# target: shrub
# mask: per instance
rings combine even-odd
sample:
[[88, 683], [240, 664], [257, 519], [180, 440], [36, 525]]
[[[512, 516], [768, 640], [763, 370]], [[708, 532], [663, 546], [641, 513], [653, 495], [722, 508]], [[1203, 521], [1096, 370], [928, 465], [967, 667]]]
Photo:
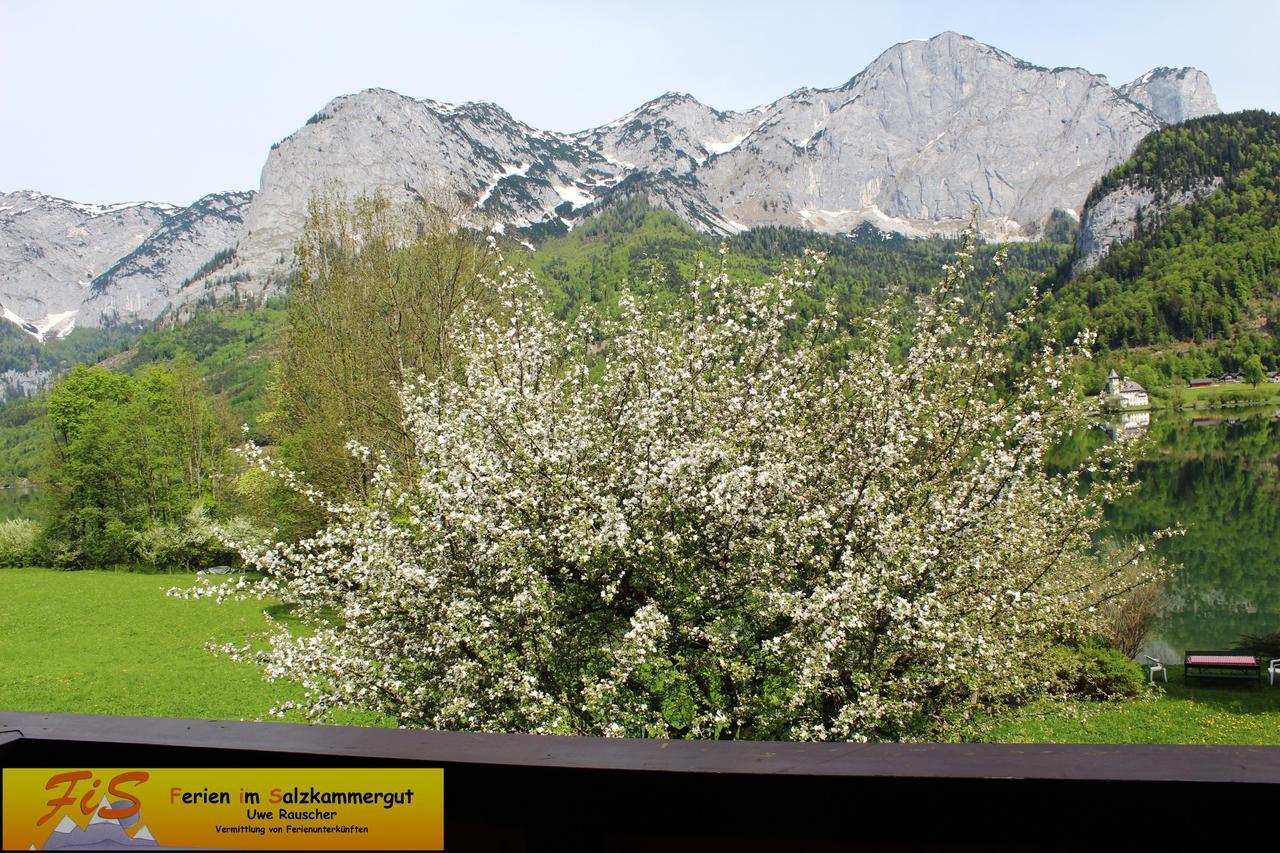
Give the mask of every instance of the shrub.
[[37, 556], [38, 552], [36, 547], [39, 528], [37, 523], [28, 519], [14, 519], [0, 523], [0, 567], [18, 567], [34, 565], [38, 562]]
[[49, 537], [47, 528], [41, 530], [37, 542], [41, 561], [50, 567], [67, 570], [83, 568], [84, 557], [80, 549], [75, 545], [57, 538]]
[[1124, 575], [1133, 582], [1133, 588], [1106, 603], [1102, 609], [1104, 620], [1103, 632], [1108, 644], [1130, 659], [1136, 659], [1147, 636], [1159, 617], [1165, 598], [1163, 583], [1141, 583], [1145, 572], [1136, 567]]
[[[997, 318], [988, 305], [965, 305], [961, 293], [973, 291], [972, 234], [940, 285], [907, 315], [889, 304], [848, 331], [830, 307], [803, 323], [791, 307], [812, 282], [823, 258], [810, 254], [768, 281], [734, 280], [727, 264], [691, 283], [687, 301], [623, 295], [618, 318], [552, 316], [529, 276], [507, 268], [495, 284], [504, 314], [460, 311], [472, 324], [457, 337], [456, 368], [403, 389], [404, 434], [413, 444], [416, 477], [407, 482], [371, 448], [351, 448], [376, 473], [367, 503], [329, 506], [329, 524], [311, 539], [243, 549], [246, 564], [264, 573], [255, 593], [294, 604], [309, 633], [279, 632], [263, 657], [271, 673], [299, 681], [315, 719], [342, 705], [367, 708], [409, 725], [451, 729], [629, 736], [843, 740], [931, 739], [964, 736], [967, 715], [1047, 692], [1042, 661], [1054, 645], [1101, 631], [1100, 605], [1130, 587], [1120, 572], [1138, 553], [1101, 555], [1091, 548], [1108, 503], [1129, 491], [1133, 443], [1106, 444], [1079, 468], [1060, 474], [1045, 464], [1046, 454], [1085, 421], [1093, 405], [1073, 383], [1073, 361], [1087, 352], [1088, 335], [1066, 350], [1045, 347], [1018, 364], [1012, 355], [1035, 307]], [[1128, 664], [1099, 651], [1072, 668], [1075, 683], [1119, 692]], [[250, 445], [244, 453], [321, 505], [325, 497]], [[236, 595], [233, 585], [206, 584], [188, 595]]]
[[1241, 637], [1234, 647], [1235, 650], [1250, 652], [1267, 659], [1280, 658], [1280, 631], [1263, 635], [1254, 635], [1248, 634]]
[[1060, 690], [1074, 697], [1093, 700], [1134, 697], [1140, 695], [1145, 689], [1146, 679], [1143, 668], [1134, 660], [1118, 650], [1097, 642], [1092, 642], [1074, 646], [1061, 646], [1053, 650], [1049, 657], [1052, 681]]
[[152, 524], [139, 533], [133, 534], [133, 548], [139, 559], [154, 569], [189, 571], [224, 563], [239, 563], [239, 556], [235, 548], [227, 544], [228, 540], [248, 541], [256, 538], [257, 531], [244, 519], [235, 519], [225, 523], [215, 522], [203, 506], [197, 504], [184, 518], [175, 523]]

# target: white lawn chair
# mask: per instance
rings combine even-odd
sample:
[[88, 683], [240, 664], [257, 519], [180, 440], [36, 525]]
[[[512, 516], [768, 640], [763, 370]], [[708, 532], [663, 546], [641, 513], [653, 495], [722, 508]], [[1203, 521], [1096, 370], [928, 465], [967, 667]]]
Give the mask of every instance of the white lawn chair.
[[1276, 674], [1280, 674], [1280, 658], [1271, 659], [1268, 667], [1268, 671], [1270, 679], [1270, 685], [1274, 687]]
[[1168, 681], [1168, 673], [1163, 663], [1157, 658], [1147, 655], [1142, 656], [1148, 661], [1147, 665], [1149, 669], [1150, 680], [1154, 683], [1154, 677], [1157, 671], [1163, 673], [1163, 678], [1166, 684]]

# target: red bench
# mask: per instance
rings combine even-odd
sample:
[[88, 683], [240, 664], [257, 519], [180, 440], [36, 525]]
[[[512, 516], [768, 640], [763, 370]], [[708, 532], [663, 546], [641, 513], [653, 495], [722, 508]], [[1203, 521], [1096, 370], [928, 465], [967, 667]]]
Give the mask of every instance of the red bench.
[[1254, 654], [1235, 651], [1198, 651], [1187, 651], [1184, 655], [1184, 683], [1189, 676], [1202, 677], [1256, 677], [1260, 684], [1262, 679], [1262, 666]]

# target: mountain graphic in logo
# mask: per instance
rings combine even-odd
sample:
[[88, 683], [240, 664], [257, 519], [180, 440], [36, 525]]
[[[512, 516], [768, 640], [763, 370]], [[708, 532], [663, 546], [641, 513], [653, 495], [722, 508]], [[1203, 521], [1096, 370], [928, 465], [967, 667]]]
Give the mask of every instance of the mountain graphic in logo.
[[[51, 851], [156, 849], [160, 846], [145, 824], [141, 826], [141, 812], [121, 819], [104, 819], [95, 811], [88, 825], [82, 829], [68, 816], [64, 816], [46, 841], [42, 849]], [[111, 808], [112, 804], [104, 796], [101, 804], [102, 808]], [[125, 808], [131, 803], [123, 802], [113, 804], [115, 808]]]

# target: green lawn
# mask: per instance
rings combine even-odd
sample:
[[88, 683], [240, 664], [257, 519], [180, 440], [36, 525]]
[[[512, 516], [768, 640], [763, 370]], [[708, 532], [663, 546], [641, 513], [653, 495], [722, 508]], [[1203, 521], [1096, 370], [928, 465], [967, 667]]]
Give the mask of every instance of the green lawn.
[[[192, 584], [193, 576], [3, 568], [0, 572], [0, 709], [11, 710], [221, 719], [261, 719], [275, 702], [302, 696], [292, 685], [264, 683], [257, 667], [216, 656], [204, 649], [207, 642], [243, 642], [263, 633], [268, 602], [181, 601], [164, 596], [166, 588]], [[1160, 684], [1156, 699], [1111, 703], [1040, 703], [996, 723], [991, 736], [998, 741], [1028, 742], [1280, 744], [1280, 687], [1199, 682], [1184, 687], [1179, 667], [1171, 667], [1169, 686]], [[336, 722], [376, 724], [372, 716], [342, 715]]]
[[1245, 406], [1262, 406], [1280, 403], [1280, 383], [1264, 382], [1255, 387], [1243, 382], [1195, 388], [1191, 388], [1181, 385], [1152, 389], [1154, 407], [1191, 409], [1210, 408], [1225, 408]]
[[186, 601], [165, 597], [167, 587], [191, 585], [195, 576], [0, 568], [0, 708], [11, 710], [225, 719], [262, 719], [275, 702], [300, 696], [300, 691], [285, 683], [267, 684], [256, 667], [213, 655], [204, 648], [209, 641], [242, 643], [267, 628], [262, 614], [268, 603], [254, 601], [217, 604], [210, 600]]
[[1192, 679], [1189, 685], [1183, 685], [1181, 666], [1169, 667], [1169, 683], [1157, 682], [1157, 698], [1128, 702], [1100, 703], [1079, 702], [1071, 703], [1047, 702], [1027, 708], [996, 725], [992, 739], [1009, 742], [1095, 743], [1155, 743], [1280, 745], [1280, 683], [1270, 688], [1264, 678], [1263, 683]]

